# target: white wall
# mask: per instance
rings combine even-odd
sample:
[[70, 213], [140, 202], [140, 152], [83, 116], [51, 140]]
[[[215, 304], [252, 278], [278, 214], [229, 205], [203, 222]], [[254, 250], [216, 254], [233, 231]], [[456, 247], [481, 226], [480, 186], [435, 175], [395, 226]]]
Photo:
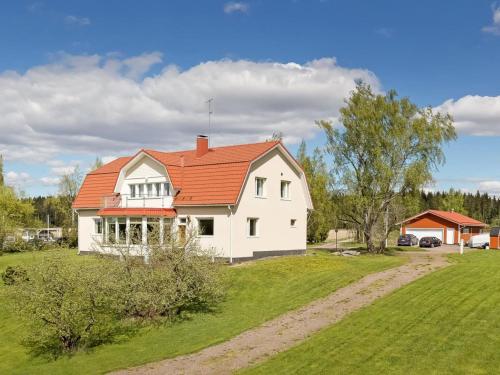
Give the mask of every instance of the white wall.
[[181, 217], [185, 217], [189, 218], [189, 225], [191, 229], [197, 231], [198, 229], [198, 218], [214, 218], [214, 236], [199, 236], [198, 239], [200, 246], [204, 249], [215, 248], [218, 257], [230, 257], [230, 226], [229, 209], [226, 207], [206, 207], [200, 206], [198, 207], [177, 207], [177, 222]]
[[167, 197], [162, 197], [141, 198], [131, 199], [129, 185], [132, 184], [157, 183], [170, 182], [166, 173], [164, 166], [147, 156], [144, 156], [139, 159], [125, 171], [124, 179], [119, 181], [120, 186], [117, 186], [117, 190], [122, 196], [122, 207], [159, 207], [170, 208], [172, 207], [173, 199], [171, 196]]
[[100, 218], [97, 215], [97, 210], [78, 210], [78, 247], [79, 251], [93, 251], [94, 237], [92, 236], [98, 236], [95, 232], [95, 224], [94, 219]]
[[[252, 256], [254, 251], [306, 250], [307, 214], [306, 195], [301, 180], [300, 175], [279, 150], [276, 149], [253, 164], [246, 183], [233, 220], [234, 236], [235, 240], [233, 246], [235, 257], [247, 257]], [[255, 196], [255, 177], [266, 177], [265, 188], [265, 198], [259, 198]], [[250, 217], [258, 218], [258, 237], [249, 237], [247, 221]], [[290, 200], [281, 200], [280, 180], [290, 181]], [[296, 219], [295, 228], [290, 226], [290, 219]]]

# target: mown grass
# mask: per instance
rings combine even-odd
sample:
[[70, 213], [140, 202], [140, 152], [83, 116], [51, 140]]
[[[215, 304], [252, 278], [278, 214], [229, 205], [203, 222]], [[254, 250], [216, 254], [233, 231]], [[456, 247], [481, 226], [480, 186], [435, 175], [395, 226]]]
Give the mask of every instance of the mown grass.
[[[0, 307], [0, 374], [87, 374], [104, 373], [115, 369], [124, 368], [196, 351], [208, 346], [224, 341], [248, 329], [256, 326], [289, 310], [294, 309], [326, 295], [368, 274], [399, 265], [404, 261], [404, 257], [376, 256], [364, 256], [348, 258], [335, 257], [320, 251], [314, 251], [308, 256], [284, 257], [264, 260], [226, 268], [230, 284], [226, 301], [220, 305], [216, 313], [195, 315], [189, 320], [168, 325], [154, 326], [140, 330], [139, 334], [112, 344], [101, 346], [89, 352], [83, 352], [53, 361], [38, 357], [31, 357], [19, 342], [26, 330], [18, 321], [15, 311], [8, 308], [8, 304], [3, 298]], [[39, 261], [43, 257], [54, 256], [62, 253], [78, 262], [95, 261], [92, 257], [79, 257], [72, 251], [59, 250], [46, 252], [0, 256], [0, 273], [9, 265], [20, 264], [25, 265]], [[0, 281], [0, 298], [4, 287]]]
[[486, 251], [450, 256], [456, 264], [427, 276], [401, 289], [315, 335], [305, 342], [254, 368], [246, 370], [245, 374], [446, 374], [498, 374], [500, 367], [500, 270], [500, 251]]

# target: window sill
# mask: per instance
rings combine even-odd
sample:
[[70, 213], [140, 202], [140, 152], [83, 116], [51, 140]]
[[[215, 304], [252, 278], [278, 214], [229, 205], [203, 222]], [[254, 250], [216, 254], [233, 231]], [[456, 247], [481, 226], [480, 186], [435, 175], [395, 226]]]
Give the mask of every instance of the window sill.
[[280, 198], [281, 201], [291, 201], [291, 199], [289, 198]]
[[260, 236], [247, 236], [248, 239], [253, 239], [260, 238]]
[[197, 238], [214, 238], [214, 235], [198, 235]]
[[262, 199], [267, 199], [267, 196], [257, 196], [256, 194], [255, 198]]

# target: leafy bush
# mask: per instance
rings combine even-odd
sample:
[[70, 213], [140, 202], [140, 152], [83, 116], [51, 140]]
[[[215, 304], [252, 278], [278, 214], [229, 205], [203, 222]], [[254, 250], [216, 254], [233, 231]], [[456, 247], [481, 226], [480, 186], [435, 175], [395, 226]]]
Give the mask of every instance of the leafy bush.
[[70, 258], [50, 258], [24, 271], [17, 269], [10, 270], [7, 277], [15, 306], [30, 328], [30, 335], [24, 338], [24, 343], [36, 354], [46, 354], [55, 356], [112, 341], [117, 335], [134, 328], [133, 322], [183, 317], [187, 312], [209, 311], [224, 296], [224, 284], [220, 264], [214, 262], [212, 257], [204, 253], [193, 243], [182, 247], [172, 242], [165, 245], [152, 245], [148, 248], [149, 262], [145, 263], [141, 257], [125, 255], [118, 258], [107, 257], [91, 258], [76, 262]]
[[25, 241], [21, 239], [17, 239], [12, 242], [8, 242], [4, 243], [3, 252], [8, 253], [21, 252], [34, 251], [38, 251], [46, 249], [49, 245], [47, 243], [38, 239], [31, 240], [29, 241]]
[[5, 285], [13, 285], [20, 282], [27, 281], [28, 281], [27, 270], [19, 266], [8, 266], [1, 276], [3, 281]]
[[91, 347], [111, 340], [115, 333], [119, 332], [120, 326], [117, 319], [122, 311], [121, 294], [114, 282], [116, 274], [112, 263], [104, 261], [98, 262], [75, 263], [65, 258], [56, 257], [46, 260], [28, 270], [24, 282], [16, 283], [10, 288], [15, 306], [30, 327], [30, 335], [24, 338], [24, 343], [33, 350], [34, 354], [47, 354], [55, 356], [65, 352], [70, 352], [81, 347]]

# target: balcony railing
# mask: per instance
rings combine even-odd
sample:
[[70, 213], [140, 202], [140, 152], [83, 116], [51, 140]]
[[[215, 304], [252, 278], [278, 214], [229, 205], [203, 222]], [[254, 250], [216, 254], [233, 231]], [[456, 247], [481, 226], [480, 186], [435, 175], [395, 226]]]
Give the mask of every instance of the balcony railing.
[[113, 194], [115, 195], [102, 196], [102, 202], [101, 207], [104, 208], [170, 208], [172, 205], [172, 196], [151, 196], [145, 195], [132, 197], [131, 195], [127, 194]]

